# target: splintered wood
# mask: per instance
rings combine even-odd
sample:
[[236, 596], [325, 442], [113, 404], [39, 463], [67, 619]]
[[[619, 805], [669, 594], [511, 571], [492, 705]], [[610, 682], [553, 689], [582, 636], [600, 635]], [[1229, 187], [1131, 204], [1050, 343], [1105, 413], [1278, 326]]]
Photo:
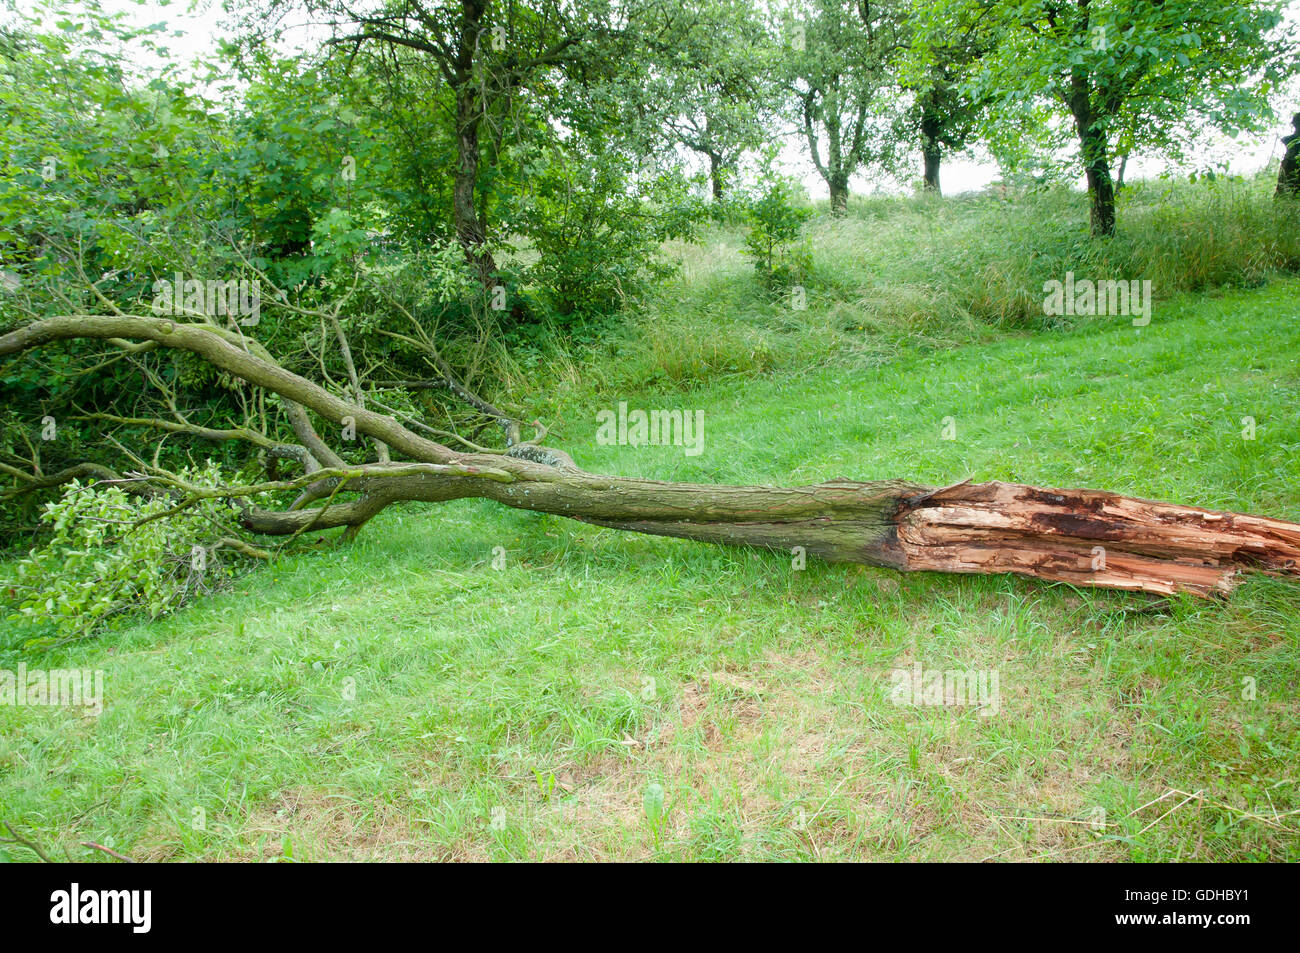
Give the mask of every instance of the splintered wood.
[[1009, 572], [1083, 585], [1171, 594], [1184, 591], [1203, 596], [1231, 593], [1239, 571], [1248, 569], [1278, 575], [1300, 576], [1300, 523], [1161, 503], [1094, 490], [1059, 490], [996, 482], [977, 484], [965, 482], [907, 499], [897, 516], [897, 539], [909, 569], [975, 573]]

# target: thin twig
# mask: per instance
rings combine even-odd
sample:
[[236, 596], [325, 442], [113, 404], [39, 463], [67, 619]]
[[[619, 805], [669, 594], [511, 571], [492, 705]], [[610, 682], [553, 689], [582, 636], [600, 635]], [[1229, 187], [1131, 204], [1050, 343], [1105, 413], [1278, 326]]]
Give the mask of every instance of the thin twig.
[[107, 847], [96, 843], [87, 841], [88, 842], [80, 842], [82, 846], [103, 852], [116, 859], [128, 863], [138, 863], [134, 859], [126, 855], [122, 854]]
[[11, 822], [0, 820], [0, 824], [11, 836], [7, 838], [0, 838], [0, 843], [15, 843], [28, 848], [38, 856], [43, 862], [50, 863], [54, 862], [38, 845], [20, 835], [14, 828]]

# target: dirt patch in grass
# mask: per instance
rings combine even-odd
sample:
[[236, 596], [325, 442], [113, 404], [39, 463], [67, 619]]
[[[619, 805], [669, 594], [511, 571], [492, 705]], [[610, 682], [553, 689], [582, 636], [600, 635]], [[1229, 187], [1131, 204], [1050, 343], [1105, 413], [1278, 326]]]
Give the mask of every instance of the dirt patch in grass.
[[469, 859], [466, 852], [435, 846], [412, 823], [411, 814], [388, 804], [361, 804], [351, 796], [327, 791], [297, 788], [285, 792], [277, 798], [251, 812], [239, 827], [238, 838], [241, 846], [222, 859], [241, 861], [265, 861], [285, 859], [287, 849], [296, 860], [419, 861]]

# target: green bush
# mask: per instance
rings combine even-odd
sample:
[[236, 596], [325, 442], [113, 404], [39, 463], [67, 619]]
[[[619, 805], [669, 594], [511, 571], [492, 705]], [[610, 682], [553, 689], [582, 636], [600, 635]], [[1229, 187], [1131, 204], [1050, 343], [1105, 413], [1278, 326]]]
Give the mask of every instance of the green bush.
[[802, 282], [811, 268], [811, 253], [806, 243], [799, 242], [804, 223], [812, 216], [812, 210], [794, 205], [795, 187], [785, 178], [771, 177], [745, 207], [745, 220], [749, 228], [745, 241], [745, 254], [753, 258], [755, 269], [767, 290], [777, 291]]
[[[41, 518], [52, 529], [52, 536], [15, 565], [13, 577], [0, 586], [12, 621], [26, 620], [46, 632], [28, 645], [46, 645], [87, 636], [123, 613], [140, 610], [155, 618], [180, 606], [194, 595], [215, 589], [234, 572], [238, 555], [221, 548], [222, 521], [228, 522], [235, 511], [232, 503], [209, 499], [173, 515], [161, 516], [177, 504], [166, 496], [131, 496], [115, 485], [73, 483], [66, 487], [60, 499], [47, 504]], [[189, 481], [206, 487], [231, 482], [211, 463], [202, 470], [181, 474]]]
[[673, 270], [663, 259], [660, 248], [665, 239], [689, 237], [707, 213], [703, 206], [689, 196], [687, 180], [671, 174], [640, 180], [608, 155], [593, 156], [554, 154], [532, 166], [528, 192], [516, 199], [507, 220], [538, 257], [524, 275], [545, 314], [560, 325], [615, 314], [631, 302], [637, 302]]

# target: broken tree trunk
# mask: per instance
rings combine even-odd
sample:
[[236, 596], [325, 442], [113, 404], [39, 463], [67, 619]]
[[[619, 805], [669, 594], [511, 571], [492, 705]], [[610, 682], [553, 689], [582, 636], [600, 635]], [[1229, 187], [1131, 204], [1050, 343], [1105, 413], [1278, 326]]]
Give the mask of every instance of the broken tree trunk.
[[934, 569], [947, 572], [1009, 572], [1084, 585], [1162, 593], [1188, 592], [1203, 596], [1230, 593], [1241, 570], [1300, 576], [1300, 523], [1155, 502], [1097, 490], [1056, 490], [993, 482], [984, 484], [963, 483], [929, 493], [904, 505], [898, 524], [898, 542], [909, 569]]
[[609, 528], [715, 543], [803, 551], [831, 562], [853, 562], [910, 571], [957, 573], [1010, 573], [1085, 586], [1169, 594], [1227, 595], [1243, 570], [1300, 577], [1300, 523], [1156, 502], [1087, 489], [1060, 490], [1005, 483], [962, 483], [938, 489], [897, 481], [859, 482], [840, 480], [802, 487], [732, 486], [669, 483], [590, 474], [570, 466], [556, 468], [463, 454], [459, 464], [475, 468], [505, 465], [516, 477], [508, 481], [444, 475], [388, 477], [376, 466], [359, 470], [360, 501], [336, 505], [331, 512], [280, 513], [251, 509], [244, 518], [247, 529], [273, 534], [358, 524], [389, 504], [404, 500], [440, 502], [463, 497], [488, 498], [512, 507], [558, 515]]
[[[414, 433], [398, 421], [337, 396], [280, 366], [260, 345], [222, 328], [118, 314], [64, 316], [37, 321], [0, 337], [0, 357], [59, 340], [94, 337], [116, 343], [143, 340], [197, 354], [210, 363], [338, 425], [350, 418], [358, 431], [417, 461], [351, 465], [333, 461], [292, 483], [233, 488], [216, 495], [247, 499], [268, 490], [328, 484], [330, 498], [318, 506], [272, 510], [246, 505], [242, 521], [247, 530], [272, 536], [346, 527], [353, 532], [389, 504], [414, 500], [438, 502], [474, 497], [617, 529], [717, 543], [803, 550], [820, 558], [913, 570], [958, 573], [1011, 573], [1086, 586], [1204, 596], [1229, 593], [1242, 570], [1300, 577], [1300, 523], [1142, 500], [1096, 490], [1052, 490], [1014, 484], [965, 482], [938, 489], [901, 481], [860, 482], [840, 480], [800, 487], [698, 485], [599, 475], [581, 470], [566, 454], [525, 441], [498, 452], [459, 452]], [[178, 483], [174, 475], [149, 477], [173, 492], [208, 492]], [[320, 440], [301, 414], [298, 429]], [[316, 503], [322, 493], [299, 498]]]

